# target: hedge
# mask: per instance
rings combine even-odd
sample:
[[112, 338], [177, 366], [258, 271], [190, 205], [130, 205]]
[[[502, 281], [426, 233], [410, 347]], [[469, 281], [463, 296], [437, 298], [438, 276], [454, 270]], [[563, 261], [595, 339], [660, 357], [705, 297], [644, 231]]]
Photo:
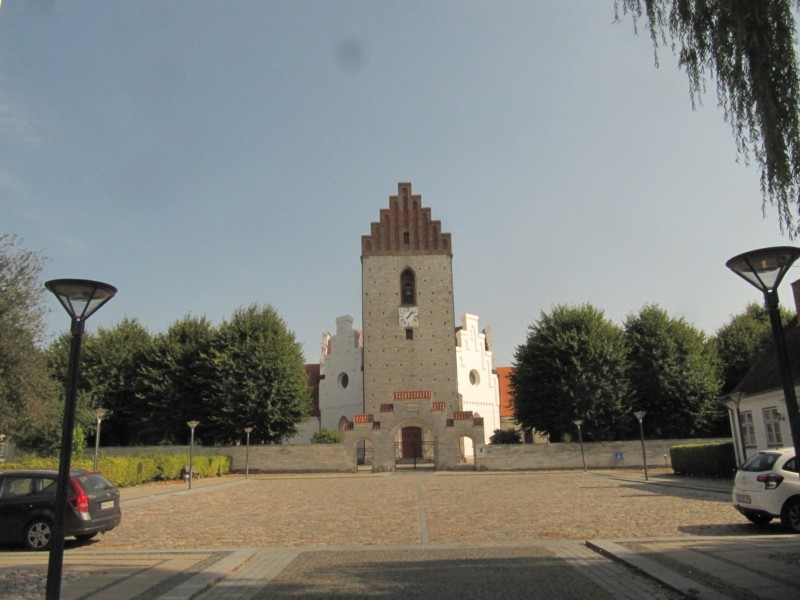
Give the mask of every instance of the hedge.
[[[100, 456], [98, 470], [110, 481], [119, 487], [127, 487], [158, 480], [173, 480], [181, 477], [185, 466], [189, 464], [189, 454], [177, 454], [175, 455], [150, 455], [123, 457], [119, 456]], [[229, 473], [231, 465], [231, 457], [218, 455], [199, 455], [192, 458], [194, 472], [202, 477], [211, 477]], [[0, 470], [41, 469], [58, 469], [58, 458], [26, 457], [12, 463], [0, 463]], [[80, 458], [72, 461], [72, 468], [93, 470], [93, 458]]]
[[718, 442], [720, 443], [686, 444], [671, 447], [670, 452], [672, 467], [675, 474], [710, 477], [732, 478], [735, 474], [737, 468], [733, 442]]

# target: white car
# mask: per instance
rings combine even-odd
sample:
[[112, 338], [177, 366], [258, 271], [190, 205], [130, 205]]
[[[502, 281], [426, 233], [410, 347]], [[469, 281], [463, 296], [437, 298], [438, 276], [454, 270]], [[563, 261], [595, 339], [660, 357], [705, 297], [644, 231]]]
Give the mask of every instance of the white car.
[[779, 518], [784, 526], [796, 533], [800, 533], [800, 478], [793, 448], [758, 451], [746, 461], [737, 473], [732, 494], [733, 506], [749, 520], [756, 525], [764, 526], [775, 518]]

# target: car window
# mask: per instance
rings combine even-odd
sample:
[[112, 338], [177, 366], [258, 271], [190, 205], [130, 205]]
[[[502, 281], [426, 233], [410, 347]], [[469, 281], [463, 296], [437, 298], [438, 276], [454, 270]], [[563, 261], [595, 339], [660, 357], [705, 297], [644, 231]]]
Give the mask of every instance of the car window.
[[44, 478], [40, 480], [38, 495], [54, 495], [56, 492], [56, 480], [49, 478]]
[[794, 472], [798, 472], [797, 461], [795, 457], [793, 457], [786, 462], [782, 468], [786, 471]]
[[760, 452], [750, 457], [742, 466], [741, 471], [759, 472], [771, 470], [780, 455], [775, 453], [770, 453]]
[[7, 477], [2, 480], [2, 485], [0, 488], [0, 499], [6, 499], [30, 495], [34, 493], [34, 481], [32, 477]]
[[106, 478], [99, 474], [95, 473], [74, 475], [74, 478], [78, 480], [85, 490], [90, 491], [97, 491], [101, 490], [114, 489], [114, 486]]

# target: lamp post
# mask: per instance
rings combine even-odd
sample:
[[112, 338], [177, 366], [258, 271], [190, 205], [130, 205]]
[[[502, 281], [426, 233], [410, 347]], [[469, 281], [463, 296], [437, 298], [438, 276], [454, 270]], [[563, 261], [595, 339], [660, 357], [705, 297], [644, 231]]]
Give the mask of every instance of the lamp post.
[[101, 408], [96, 408], [93, 412], [96, 418], [95, 448], [93, 471], [98, 472], [99, 458], [99, 445], [101, 426], [102, 420], [108, 413], [107, 409]]
[[201, 423], [195, 419], [191, 421], [187, 421], [187, 425], [189, 426], [191, 431], [190, 436], [190, 443], [189, 466], [189, 472], [188, 477], [189, 489], [191, 490], [192, 486], [193, 472], [193, 455], [194, 435], [194, 431], [196, 427]]
[[639, 424], [641, 446], [642, 448], [643, 459], [645, 478], [647, 480], [649, 480], [645, 447], [643, 429], [643, 419], [646, 413], [645, 411], [637, 411], [633, 413], [638, 420]]
[[726, 266], [758, 289], [762, 291], [770, 319], [782, 382], [791, 435], [796, 456], [800, 458], [800, 418], [792, 372], [789, 360], [784, 331], [780, 315], [777, 288], [791, 266], [800, 256], [800, 248], [784, 246], [758, 249], [738, 255], [727, 261]]
[[96, 281], [76, 279], [60, 279], [46, 282], [45, 287], [56, 296], [71, 318], [71, 340], [63, 418], [59, 465], [56, 486], [55, 514], [49, 554], [46, 589], [46, 600], [56, 600], [60, 599], [64, 546], [64, 524], [72, 449], [77, 391], [79, 381], [81, 344], [86, 320], [116, 294], [117, 290], [114, 286]]
[[576, 425], [578, 432], [579, 440], [583, 469], [586, 473], [587, 469], [585, 459], [584, 449], [582, 441], [581, 425], [584, 422], [583, 419], [577, 419], [572, 422]]
[[253, 430], [253, 427], [245, 427], [244, 430], [246, 434], [246, 450], [245, 469], [245, 473], [246, 479], [249, 478], [249, 455], [250, 435]]

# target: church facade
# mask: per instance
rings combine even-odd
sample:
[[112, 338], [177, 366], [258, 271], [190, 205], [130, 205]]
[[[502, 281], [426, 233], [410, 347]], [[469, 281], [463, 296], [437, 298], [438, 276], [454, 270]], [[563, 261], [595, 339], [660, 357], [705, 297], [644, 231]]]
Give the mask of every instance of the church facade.
[[351, 315], [337, 317], [335, 334], [323, 332], [318, 384], [318, 427], [343, 432], [346, 444], [357, 454], [358, 462], [378, 471], [393, 470], [403, 464], [431, 465], [438, 469], [450, 469], [469, 460], [476, 445], [486, 444], [495, 429], [501, 429], [499, 381], [493, 359], [491, 332], [479, 329], [478, 316], [464, 313], [456, 327], [453, 287], [451, 234], [442, 231], [441, 222], [432, 218], [431, 209], [423, 206], [421, 196], [413, 194], [411, 183], [399, 183], [397, 192], [361, 240], [362, 284], [362, 330], [354, 329]]

